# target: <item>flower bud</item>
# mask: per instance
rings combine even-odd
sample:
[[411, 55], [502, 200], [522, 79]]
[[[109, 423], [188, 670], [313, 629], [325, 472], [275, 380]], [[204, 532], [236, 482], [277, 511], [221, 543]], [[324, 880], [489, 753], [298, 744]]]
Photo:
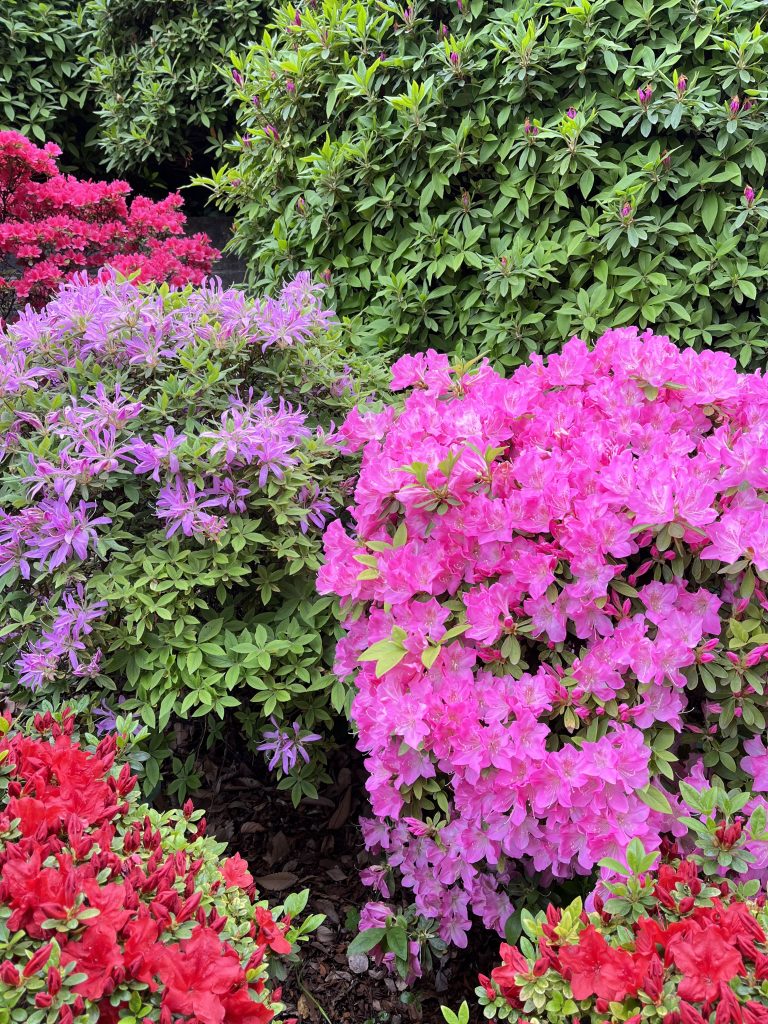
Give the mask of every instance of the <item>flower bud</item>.
[[36, 973], [39, 968], [45, 965], [50, 958], [53, 947], [53, 943], [48, 941], [44, 946], [40, 947], [23, 969], [23, 977], [27, 978]]
[[21, 981], [21, 976], [16, 966], [9, 960], [5, 960], [0, 965], [0, 981], [6, 985], [11, 986], [18, 986]]

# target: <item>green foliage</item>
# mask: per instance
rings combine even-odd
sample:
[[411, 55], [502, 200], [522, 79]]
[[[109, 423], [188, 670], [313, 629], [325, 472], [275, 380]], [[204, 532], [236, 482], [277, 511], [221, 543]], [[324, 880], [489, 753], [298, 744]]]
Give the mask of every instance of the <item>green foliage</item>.
[[465, 347], [488, 352], [505, 366], [516, 365], [531, 351], [553, 351], [571, 332], [592, 339], [610, 326], [671, 324], [680, 343], [729, 349], [745, 367], [763, 360], [768, 346], [768, 304], [763, 298], [768, 272], [768, 206], [759, 187], [766, 168], [765, 43], [759, 0], [622, 0], [521, 0], [452, 2], [374, 3], [326, 0], [308, 5], [278, 4], [274, 31], [232, 60], [245, 81], [235, 88], [240, 135], [230, 146], [231, 162], [206, 181], [222, 208], [235, 210], [239, 226], [232, 248], [249, 259], [252, 281], [267, 285], [306, 265], [333, 281], [335, 308], [371, 336], [406, 349]]
[[82, 110], [87, 90], [85, 75], [89, 55], [88, 40], [83, 36], [81, 10], [68, 0], [6, 0], [0, 7], [0, 127], [15, 129], [41, 142], [52, 141], [60, 145], [70, 156], [79, 146], [85, 125], [85, 116]]
[[135, 0], [85, 0], [85, 14], [94, 51], [89, 78], [99, 126], [98, 135], [107, 170], [121, 173], [151, 170], [164, 163], [188, 164], [206, 146], [218, 146], [230, 124], [225, 106], [225, 82], [217, 65], [227, 64], [227, 53], [236, 46], [248, 46], [264, 23], [266, 4], [261, 0]]

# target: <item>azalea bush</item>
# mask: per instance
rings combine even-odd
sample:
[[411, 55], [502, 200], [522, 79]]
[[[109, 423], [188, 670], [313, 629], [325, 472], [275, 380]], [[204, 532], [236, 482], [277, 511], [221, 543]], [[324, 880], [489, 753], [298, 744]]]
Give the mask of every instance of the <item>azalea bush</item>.
[[82, 15], [92, 53], [87, 75], [90, 100], [95, 110], [97, 142], [107, 169], [123, 174], [131, 172], [154, 173], [162, 164], [183, 167], [207, 149], [216, 149], [231, 130], [233, 118], [226, 105], [226, 85], [219, 69], [233, 48], [251, 45], [259, 35], [266, 18], [267, 4], [260, 0], [181, 0], [158, 4], [148, 0], [85, 0]]
[[138, 802], [136, 780], [122, 756], [116, 760], [117, 738], [111, 734], [92, 749], [76, 734], [74, 716], [66, 713], [55, 718], [49, 714], [36, 716], [33, 728], [23, 732], [12, 727], [8, 718], [0, 718], [0, 1020], [81, 1024], [88, 1022], [195, 1021], [199, 1024], [267, 1024], [281, 1011], [280, 990], [269, 981], [279, 957], [287, 957], [298, 942], [320, 922], [311, 916], [298, 926], [291, 919], [303, 910], [308, 893], [291, 896], [274, 911], [256, 898], [253, 879], [240, 855], [223, 859], [225, 845], [205, 836], [205, 819], [190, 805], [162, 814]]
[[674, 1021], [680, 1024], [764, 1024], [768, 1019], [768, 911], [757, 881], [744, 884], [703, 872], [695, 859], [672, 859], [650, 870], [648, 860], [637, 850], [625, 881], [612, 885], [608, 900], [596, 895], [589, 913], [579, 900], [562, 909], [555, 907], [525, 920], [526, 935], [519, 948], [501, 944], [501, 963], [477, 990], [486, 1019], [546, 1022], [609, 1022]]
[[201, 282], [209, 271], [218, 254], [204, 233], [185, 238], [181, 196], [171, 194], [159, 203], [139, 196], [129, 202], [130, 188], [124, 181], [103, 182], [83, 181], [60, 173], [56, 162], [62, 151], [51, 142], [40, 148], [15, 130], [0, 132], [0, 315], [7, 317], [19, 306], [29, 303], [39, 309], [55, 292], [59, 285], [79, 271], [93, 272], [108, 264], [145, 282], [165, 280], [175, 285]]
[[539, 356], [504, 380], [486, 362], [469, 368], [434, 352], [401, 358], [393, 367], [393, 390], [409, 389], [400, 406], [349, 416], [342, 430], [350, 449], [364, 448], [349, 530], [338, 519], [327, 527], [319, 590], [343, 598], [347, 634], [337, 648], [336, 671], [358, 688], [351, 711], [367, 766], [372, 818], [362, 824], [366, 845], [382, 859], [365, 876], [378, 895], [391, 896], [397, 880], [411, 893], [417, 913], [437, 922], [439, 939], [464, 946], [473, 915], [503, 933], [522, 889], [593, 872], [603, 858], [620, 856], [634, 836], [653, 851], [689, 797], [715, 776], [758, 794], [768, 792], [765, 685], [768, 663], [768, 432], [768, 383], [760, 374], [740, 375], [726, 353], [681, 351], [667, 338], [626, 328], [607, 332], [591, 350], [576, 338], [545, 363]]
[[[321, 530], [328, 516], [345, 501], [348, 466], [342, 459], [333, 422], [365, 394], [371, 370], [345, 351], [317, 289], [305, 275], [287, 284], [279, 298], [253, 302], [213, 281], [199, 289], [145, 289], [104, 271], [96, 282], [72, 281], [40, 312], [28, 309], [0, 337], [0, 436], [0, 682], [23, 705], [87, 698], [104, 728], [132, 712], [158, 736], [176, 719], [207, 717], [207, 741], [214, 742], [227, 715], [236, 714], [252, 747], [262, 746], [272, 765], [291, 777], [295, 797], [316, 793], [311, 778], [323, 759], [318, 740], [347, 702], [348, 691], [331, 673], [336, 625], [333, 600], [315, 593], [314, 580], [321, 553]], [[157, 756], [147, 764], [149, 786], [159, 781]]]
[[766, 358], [768, 310], [763, 294], [768, 272], [768, 205], [761, 186], [766, 168], [764, 5], [757, 0], [738, 0], [720, 5], [674, 0], [660, 4], [525, 0], [363, 4], [342, 0], [277, 4], [273, 29], [253, 48], [240, 47], [233, 59], [232, 99], [238, 105], [238, 132], [227, 163], [207, 181], [220, 205], [237, 215], [234, 249], [250, 261], [252, 281], [264, 286], [305, 265], [329, 277], [338, 313], [353, 319], [355, 332], [413, 351], [427, 348], [482, 350], [507, 367], [522, 362], [529, 351], [551, 351], [574, 332], [589, 341], [616, 324], [663, 324], [672, 316], [674, 339], [700, 347], [725, 347], [746, 366]]

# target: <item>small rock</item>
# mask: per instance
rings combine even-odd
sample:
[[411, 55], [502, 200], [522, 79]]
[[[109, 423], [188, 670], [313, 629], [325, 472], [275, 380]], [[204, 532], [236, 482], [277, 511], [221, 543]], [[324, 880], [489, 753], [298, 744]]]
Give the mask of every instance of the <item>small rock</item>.
[[353, 954], [348, 957], [348, 962], [350, 970], [355, 974], [363, 974], [368, 970], [369, 962], [367, 955], [363, 954]]

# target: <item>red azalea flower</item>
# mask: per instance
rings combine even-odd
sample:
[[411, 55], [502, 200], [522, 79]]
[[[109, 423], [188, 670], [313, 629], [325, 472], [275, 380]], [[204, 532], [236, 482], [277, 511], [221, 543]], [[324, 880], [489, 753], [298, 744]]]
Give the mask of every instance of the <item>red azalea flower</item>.
[[254, 880], [248, 869], [247, 862], [238, 854], [237, 854], [225, 860], [220, 867], [220, 873], [227, 887], [238, 887], [244, 889], [248, 889], [253, 884]]
[[574, 998], [578, 1000], [586, 999], [593, 995], [612, 1001], [618, 1001], [637, 990], [636, 969], [631, 956], [624, 950], [612, 949], [593, 925], [589, 925], [580, 933], [578, 946], [565, 946], [560, 951], [560, 961], [564, 975], [570, 983]]
[[680, 937], [670, 944], [670, 953], [675, 965], [684, 975], [678, 989], [681, 999], [693, 1002], [713, 999], [716, 995], [719, 982], [729, 982], [735, 976], [745, 973], [741, 953], [723, 939], [722, 934], [717, 928], [711, 927], [685, 937]]
[[258, 944], [269, 946], [275, 953], [284, 954], [290, 953], [291, 945], [285, 937], [284, 933], [274, 920], [269, 910], [262, 907], [256, 907], [256, 918], [258, 933], [256, 940]]
[[503, 943], [500, 948], [502, 966], [494, 969], [491, 975], [492, 980], [497, 984], [502, 995], [515, 1007], [521, 1005], [519, 1000], [520, 988], [515, 979], [518, 974], [527, 974], [530, 969], [528, 962], [516, 947]]
[[197, 927], [190, 939], [164, 950], [160, 972], [161, 979], [166, 988], [162, 1005], [171, 1012], [196, 1017], [201, 1024], [224, 1024], [225, 1010], [221, 997], [245, 983], [244, 973], [237, 954], [230, 948], [224, 946], [216, 933], [205, 927]]
[[86, 928], [81, 938], [76, 941], [68, 941], [62, 950], [61, 959], [62, 967], [74, 962], [76, 972], [87, 973], [87, 979], [76, 986], [75, 990], [86, 999], [97, 1001], [104, 996], [113, 968], [123, 966], [123, 955], [116, 941], [115, 930], [102, 922], [98, 918], [93, 918], [95, 923]]
[[264, 1003], [253, 1000], [248, 993], [247, 989], [242, 988], [229, 995], [225, 996], [223, 1000], [224, 1016], [224, 1024], [267, 1024], [274, 1016], [274, 1012]]

